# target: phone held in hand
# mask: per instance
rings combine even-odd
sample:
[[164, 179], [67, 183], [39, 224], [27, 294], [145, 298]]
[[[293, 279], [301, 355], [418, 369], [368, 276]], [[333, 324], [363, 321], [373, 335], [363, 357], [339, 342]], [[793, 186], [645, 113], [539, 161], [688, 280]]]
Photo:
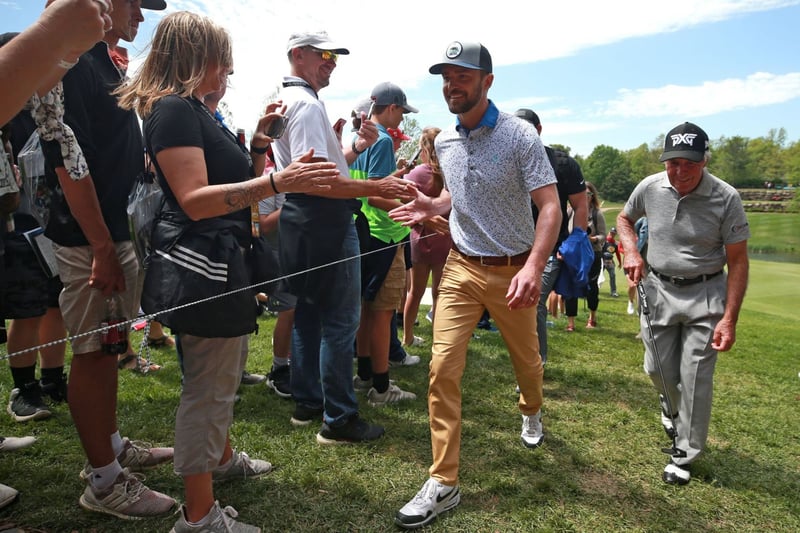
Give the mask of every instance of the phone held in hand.
[[271, 122], [266, 133], [271, 139], [276, 140], [280, 138], [283, 134], [287, 126], [288, 120], [285, 116], [279, 116]]

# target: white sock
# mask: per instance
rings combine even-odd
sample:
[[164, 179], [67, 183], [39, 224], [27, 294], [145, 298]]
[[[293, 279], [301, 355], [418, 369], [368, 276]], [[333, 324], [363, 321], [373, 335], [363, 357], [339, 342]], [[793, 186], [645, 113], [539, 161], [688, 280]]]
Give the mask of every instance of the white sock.
[[112, 447], [115, 457], [119, 455], [123, 451], [124, 447], [124, 443], [118, 430], [115, 433], [111, 435], [111, 443]]
[[105, 466], [98, 468], [92, 468], [92, 474], [89, 481], [93, 488], [97, 490], [104, 490], [112, 485], [122, 471], [122, 468], [117, 460], [114, 460], [113, 462]]
[[273, 367], [275, 368], [288, 365], [290, 361], [289, 357], [273, 357]]

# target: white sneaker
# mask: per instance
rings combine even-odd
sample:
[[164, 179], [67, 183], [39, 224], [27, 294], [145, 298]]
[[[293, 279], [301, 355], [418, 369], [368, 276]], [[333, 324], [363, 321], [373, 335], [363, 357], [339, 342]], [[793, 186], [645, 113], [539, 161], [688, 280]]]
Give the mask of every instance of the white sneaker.
[[17, 490], [9, 486], [0, 483], [0, 509], [5, 507], [15, 501], [18, 495], [19, 494]]
[[220, 482], [235, 479], [257, 478], [270, 473], [273, 469], [272, 464], [266, 461], [258, 459], [252, 459], [244, 452], [237, 452], [234, 450], [231, 459], [225, 464], [219, 466], [212, 471], [212, 478], [213, 482]]
[[424, 345], [425, 343], [424, 339], [421, 337], [414, 335], [411, 344], [406, 344], [405, 347], [420, 347]]
[[663, 481], [668, 484], [675, 485], [685, 485], [690, 482], [691, 476], [688, 465], [678, 465], [670, 461], [665, 468], [662, 477]]
[[396, 385], [390, 383], [389, 388], [383, 393], [378, 393], [374, 387], [368, 391], [367, 396], [369, 404], [374, 407], [380, 407], [390, 403], [395, 403], [406, 400], [412, 400], [416, 399], [416, 394], [402, 390]]
[[425, 317], [428, 322], [432, 323], [433, 321], [433, 314], [432, 310], [429, 310], [426, 315]]
[[31, 436], [19, 437], [4, 437], [0, 436], [0, 451], [11, 451], [29, 447], [36, 441], [36, 437]]
[[521, 438], [524, 445], [529, 448], [535, 448], [541, 445], [544, 439], [544, 435], [541, 420], [541, 410], [534, 415], [522, 415], [522, 427]]
[[412, 366], [418, 364], [421, 360], [420, 356], [416, 356], [407, 354], [403, 360], [399, 361], [395, 361], [389, 360], [389, 367]]
[[635, 314], [635, 308], [633, 302], [629, 301], [628, 302], [627, 309], [627, 313], [628, 315], [632, 315]]
[[460, 492], [458, 486], [453, 487], [444, 485], [433, 478], [429, 478], [418, 493], [396, 513], [395, 522], [398, 526], [407, 529], [413, 529], [425, 526], [431, 522], [440, 514], [452, 509], [460, 503]]
[[364, 392], [368, 391], [372, 386], [372, 379], [365, 380], [361, 379], [358, 375], [354, 375], [353, 380], [354, 390], [357, 392]]
[[196, 524], [190, 524], [186, 519], [186, 508], [182, 505], [180, 516], [170, 533], [260, 533], [262, 529], [234, 520], [238, 517], [238, 513], [233, 507], [229, 506], [222, 508], [216, 500], [208, 515], [203, 519], [202, 523]]
[[134, 520], [150, 517], [162, 516], [172, 513], [177, 502], [167, 495], [150, 489], [142, 483], [143, 475], [136, 473], [132, 474], [128, 469], [123, 469], [112, 486], [96, 493], [91, 485], [87, 483], [79, 501], [80, 506], [88, 510], [112, 515], [120, 518]]

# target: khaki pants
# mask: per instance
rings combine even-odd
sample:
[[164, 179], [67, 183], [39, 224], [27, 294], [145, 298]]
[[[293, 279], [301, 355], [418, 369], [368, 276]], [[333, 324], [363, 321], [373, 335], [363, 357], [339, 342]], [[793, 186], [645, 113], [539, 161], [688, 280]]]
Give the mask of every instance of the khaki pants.
[[497, 325], [508, 349], [513, 367], [521, 392], [518, 407], [524, 415], [535, 415], [542, 406], [542, 380], [543, 372], [536, 329], [536, 307], [509, 311], [505, 296], [512, 279], [520, 270], [520, 266], [481, 266], [451, 250], [444, 269], [435, 314], [430, 380], [428, 398], [433, 460], [429, 475], [445, 485], [457, 485], [461, 434], [461, 380], [466, 364], [467, 346], [475, 327], [485, 308]]
[[183, 386], [176, 418], [174, 452], [174, 470], [177, 475], [184, 476], [209, 472], [218, 466], [224, 450], [229, 429], [233, 420], [234, 400], [247, 359], [248, 335], [230, 338], [204, 338], [181, 334], [180, 341], [183, 358]]

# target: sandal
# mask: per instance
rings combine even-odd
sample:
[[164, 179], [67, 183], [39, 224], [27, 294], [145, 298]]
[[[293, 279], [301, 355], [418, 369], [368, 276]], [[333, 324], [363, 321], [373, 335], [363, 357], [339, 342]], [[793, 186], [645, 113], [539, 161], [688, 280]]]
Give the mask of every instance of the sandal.
[[592, 319], [588, 320], [586, 327], [588, 329], [592, 329], [596, 328], [597, 324], [596, 320], [590, 320]]
[[136, 355], [138, 354], [128, 354], [118, 361], [118, 370], [128, 369], [134, 372], [143, 373], [158, 371], [162, 368], [162, 366], [151, 362], [148, 368], [147, 360]]
[[151, 347], [174, 347], [175, 343], [174, 339], [170, 336], [166, 334], [162, 336], [157, 338], [147, 338], [147, 345]]
[[566, 332], [574, 332], [575, 330], [574, 326], [570, 325], [569, 324], [566, 328]]

